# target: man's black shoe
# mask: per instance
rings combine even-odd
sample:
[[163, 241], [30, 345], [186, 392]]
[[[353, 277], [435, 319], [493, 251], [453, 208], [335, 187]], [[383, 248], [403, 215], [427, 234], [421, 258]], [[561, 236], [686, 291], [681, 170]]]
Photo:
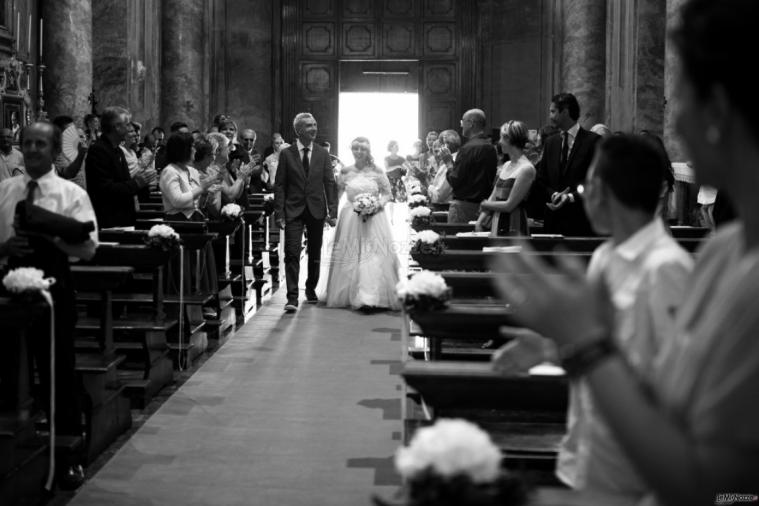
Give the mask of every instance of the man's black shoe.
[[297, 301], [289, 301], [285, 304], [284, 308], [285, 312], [290, 313], [294, 313], [297, 309], [298, 305]]
[[307, 302], [312, 303], [317, 303], [319, 300], [315, 290], [311, 289], [306, 289], [305, 294]]
[[74, 465], [59, 471], [57, 478], [58, 488], [65, 491], [72, 491], [77, 489], [84, 483], [85, 479], [84, 471], [81, 465]]

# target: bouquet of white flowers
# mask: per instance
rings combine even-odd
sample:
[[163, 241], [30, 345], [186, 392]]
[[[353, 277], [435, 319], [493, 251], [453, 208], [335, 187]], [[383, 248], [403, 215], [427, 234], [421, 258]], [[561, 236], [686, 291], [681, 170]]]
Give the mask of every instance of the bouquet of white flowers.
[[409, 217], [411, 221], [411, 225], [415, 230], [419, 230], [423, 227], [427, 227], [431, 224], [432, 218], [432, 213], [431, 209], [425, 206], [419, 206], [413, 208], [409, 210]]
[[416, 239], [412, 245], [410, 251], [413, 254], [427, 254], [440, 255], [445, 249], [445, 245], [440, 235], [432, 230], [423, 230], [417, 233]]
[[[406, 505], [411, 506], [516, 506], [526, 503], [527, 491], [522, 481], [500, 469], [501, 453], [487, 434], [474, 424], [460, 419], [440, 419], [432, 426], [418, 430], [407, 448], [400, 448], [395, 457], [395, 466], [406, 483]], [[376, 503], [384, 505], [383, 501], [375, 499]]]
[[163, 249], [165, 251], [169, 251], [178, 247], [181, 242], [180, 236], [175, 232], [173, 228], [167, 225], [159, 224], [153, 226], [149, 231], [145, 241], [146, 244], [152, 247]]
[[234, 221], [240, 219], [242, 212], [242, 208], [237, 204], [233, 203], [229, 203], [222, 207], [220, 213], [223, 218], [230, 221]]
[[409, 197], [407, 201], [410, 209], [422, 206], [427, 206], [429, 202], [428, 198], [424, 194], [418, 193]]
[[406, 186], [407, 188], [407, 194], [411, 196], [422, 193], [422, 189], [421, 184], [418, 179], [414, 178], [407, 178]]
[[30, 267], [22, 267], [11, 270], [4, 276], [2, 282], [7, 291], [14, 295], [21, 295], [19, 296], [31, 295], [49, 289], [55, 282], [55, 278], [45, 278], [42, 270]]
[[264, 212], [265, 216], [270, 216], [274, 213], [275, 209], [275, 193], [269, 193], [264, 196], [263, 204]]
[[399, 298], [406, 307], [412, 311], [428, 311], [444, 308], [451, 295], [451, 290], [447, 285], [443, 277], [436, 273], [427, 270], [423, 270], [413, 275], [410, 279], [402, 279], [396, 286], [396, 291]]
[[370, 217], [377, 213], [381, 209], [379, 199], [375, 195], [368, 193], [363, 193], [356, 196], [353, 203], [353, 210], [365, 221]]

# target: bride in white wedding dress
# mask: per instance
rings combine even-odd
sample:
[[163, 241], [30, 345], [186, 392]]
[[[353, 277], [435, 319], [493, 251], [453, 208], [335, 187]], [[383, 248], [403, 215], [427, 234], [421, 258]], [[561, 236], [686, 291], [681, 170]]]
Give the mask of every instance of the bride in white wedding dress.
[[[328, 307], [351, 307], [355, 309], [374, 308], [401, 309], [394, 289], [399, 279], [399, 259], [394, 247], [392, 231], [384, 207], [392, 198], [390, 183], [383, 169], [376, 166], [371, 155], [369, 140], [359, 136], [350, 145], [356, 164], [342, 169], [338, 183], [340, 190], [345, 192], [346, 200], [339, 214], [329, 266], [329, 272], [326, 290], [326, 303]], [[365, 219], [354, 211], [353, 205], [356, 197], [363, 194], [370, 194], [378, 199], [379, 211]]]

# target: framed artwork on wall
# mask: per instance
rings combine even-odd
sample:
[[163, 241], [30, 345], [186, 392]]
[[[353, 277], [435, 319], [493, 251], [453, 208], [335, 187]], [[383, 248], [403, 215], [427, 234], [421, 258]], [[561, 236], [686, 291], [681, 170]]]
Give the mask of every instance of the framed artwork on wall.
[[14, 141], [17, 141], [19, 133], [25, 122], [24, 105], [24, 100], [20, 97], [14, 97], [4, 96], [2, 99], [2, 127], [11, 129], [14, 135]]

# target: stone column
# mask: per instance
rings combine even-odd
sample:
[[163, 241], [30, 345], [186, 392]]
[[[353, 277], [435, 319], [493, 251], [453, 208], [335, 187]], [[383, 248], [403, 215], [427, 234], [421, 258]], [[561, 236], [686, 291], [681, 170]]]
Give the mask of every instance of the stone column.
[[93, 79], [92, 60], [92, 11], [91, 0], [43, 0], [41, 3], [44, 22], [44, 33], [42, 62], [47, 66], [44, 76], [44, 90], [46, 110], [49, 117], [53, 118], [58, 115], [69, 115], [80, 121], [91, 109], [88, 98], [92, 90]]
[[594, 123], [605, 123], [606, 70], [606, 2], [599, 0], [562, 0], [562, 16], [563, 20], [561, 90], [572, 93], [577, 97], [581, 109], [580, 124], [589, 129]]
[[[666, 39], [665, 49], [664, 90], [665, 99], [664, 122], [664, 130], [663, 137], [669, 156], [673, 162], [683, 162], [687, 159], [682, 146], [676, 136], [674, 122], [674, 114], [676, 110], [676, 94], [675, 83], [677, 64], [677, 58], [674, 47], [670, 41]], [[666, 0], [666, 7], [667, 31], [677, 23], [679, 10], [686, 0]]]
[[197, 128], [202, 129], [206, 127], [207, 98], [204, 93], [205, 65], [205, 8], [203, 0], [165, 0], [162, 5], [162, 68], [161, 91], [161, 122], [167, 128], [173, 121], [185, 121], [192, 129]]
[[646, 129], [659, 136], [663, 134], [664, 98], [664, 67], [666, 19], [665, 4], [658, 0], [638, 0], [636, 17], [637, 35], [637, 45], [635, 55], [635, 73], [636, 77], [634, 87], [635, 98], [634, 127], [636, 131]]

